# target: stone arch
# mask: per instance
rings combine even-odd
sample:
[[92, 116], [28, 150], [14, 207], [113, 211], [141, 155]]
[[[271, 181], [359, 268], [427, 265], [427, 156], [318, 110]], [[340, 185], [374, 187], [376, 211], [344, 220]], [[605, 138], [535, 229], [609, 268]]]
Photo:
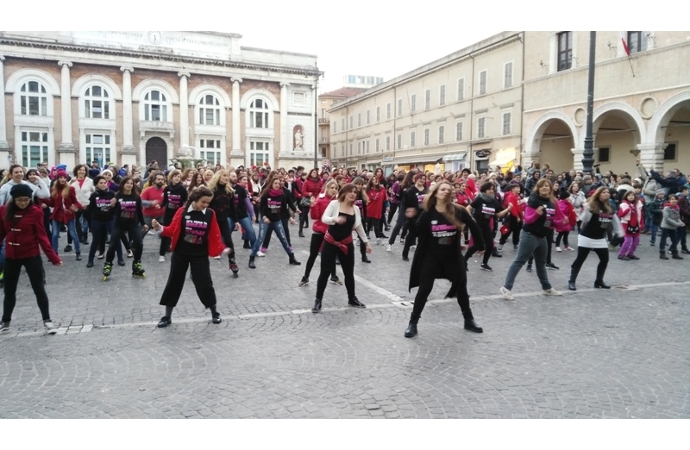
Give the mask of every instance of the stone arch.
[[230, 98], [226, 91], [218, 86], [211, 84], [203, 84], [196, 87], [190, 92], [188, 100], [188, 104], [191, 105], [196, 106], [201, 96], [210, 93], [217, 95], [223, 103], [222, 107], [226, 108], [230, 108], [232, 106]]
[[175, 89], [168, 83], [162, 80], [149, 79], [141, 82], [136, 86], [132, 92], [132, 101], [138, 102], [143, 100], [143, 93], [152, 88], [158, 88], [165, 92], [164, 93], [169, 95], [171, 105], [172, 104], [179, 104], [179, 97]]
[[252, 100], [256, 98], [262, 98], [270, 103], [272, 108], [273, 112], [280, 112], [280, 104], [277, 98], [269, 90], [258, 88], [248, 90], [241, 98], [240, 105], [241, 109], [247, 109]]
[[526, 145], [526, 153], [533, 157], [539, 154], [541, 142], [544, 133], [553, 120], [558, 120], [565, 123], [569, 130], [573, 138], [574, 143], [578, 141], [578, 131], [572, 118], [561, 112], [556, 111], [552, 111], [542, 115], [531, 128], [527, 136]]
[[56, 79], [48, 73], [44, 71], [36, 69], [20, 69], [9, 77], [4, 88], [6, 93], [13, 93], [18, 92], [26, 81], [39, 80], [45, 83], [47, 89], [49, 89], [52, 96], [60, 96], [60, 87]]
[[86, 89], [95, 84], [101, 84], [105, 85], [112, 95], [112, 99], [117, 100], [122, 100], [122, 93], [120, 87], [109, 77], [98, 74], [88, 74], [79, 78], [73, 83], [71, 95], [73, 97], [79, 97], [83, 96]]
[[[635, 125], [636, 130], [633, 130], [634, 137], [637, 137], [638, 143], [646, 142], [647, 133], [643, 119], [637, 110], [628, 104], [623, 102], [609, 102], [599, 107], [593, 111], [593, 122], [592, 131], [593, 135], [596, 135], [607, 113], [619, 111], [626, 114], [619, 116], [621, 118], [629, 125]], [[579, 148], [584, 148], [584, 133], [578, 142]], [[632, 122], [628, 120], [632, 118]]]
[[682, 103], [690, 100], [690, 91], [685, 91], [674, 95], [665, 101], [657, 110], [649, 121], [647, 133], [647, 139], [651, 139], [651, 141], [641, 141], [643, 142], [652, 144], [653, 143], [664, 142], [665, 138], [665, 133], [662, 129], [669, 124], [670, 120], [677, 111], [683, 106]]

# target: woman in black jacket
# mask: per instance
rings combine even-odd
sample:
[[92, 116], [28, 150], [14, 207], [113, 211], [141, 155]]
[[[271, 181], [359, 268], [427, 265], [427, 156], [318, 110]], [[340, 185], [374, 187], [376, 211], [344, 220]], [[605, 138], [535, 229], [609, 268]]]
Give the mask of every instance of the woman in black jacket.
[[451, 184], [445, 180], [435, 184], [423, 202], [423, 209], [412, 226], [419, 239], [419, 245], [413, 259], [410, 274], [409, 289], [419, 286], [409, 324], [404, 336], [409, 338], [417, 335], [417, 324], [434, 284], [435, 279], [446, 279], [452, 282], [451, 288], [446, 297], [456, 296], [465, 320], [464, 329], [479, 333], [484, 331], [475, 321], [469, 304], [469, 297], [467, 290], [466, 264], [461, 251], [462, 231], [465, 226], [469, 227], [475, 239], [475, 244], [480, 255], [485, 249], [479, 227], [465, 208], [452, 202], [453, 192]]

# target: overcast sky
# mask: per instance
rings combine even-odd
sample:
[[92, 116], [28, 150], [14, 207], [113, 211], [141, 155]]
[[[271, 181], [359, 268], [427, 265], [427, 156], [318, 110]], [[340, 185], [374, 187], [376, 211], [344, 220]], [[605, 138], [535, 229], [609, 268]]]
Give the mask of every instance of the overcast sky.
[[[210, 30], [242, 34], [241, 45], [317, 55], [319, 68], [326, 73], [320, 84], [320, 92], [340, 88], [344, 74], [352, 74], [381, 76], [388, 80], [505, 30], [572, 29], [687, 29], [687, 23], [681, 23], [682, 14], [668, 14], [678, 7], [669, 1], [615, 3], [587, 0], [563, 4], [552, 0], [472, 2], [428, 0], [423, 1], [363, 0], [319, 1], [254, 0], [250, 1], [201, 2], [121, 0], [103, 3], [80, 0], [64, 0], [60, 2], [40, 0], [31, 3], [42, 12], [41, 19], [27, 13], [26, 4], [15, 2], [3, 6], [0, 29], [124, 30]], [[656, 10], [649, 11], [651, 4]], [[639, 15], [640, 8], [646, 11]]]

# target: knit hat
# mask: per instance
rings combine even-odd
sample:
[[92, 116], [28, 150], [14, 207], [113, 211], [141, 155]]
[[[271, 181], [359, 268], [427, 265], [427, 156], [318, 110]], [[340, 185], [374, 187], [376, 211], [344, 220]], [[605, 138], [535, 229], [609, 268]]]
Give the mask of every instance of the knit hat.
[[660, 194], [665, 196], [666, 194], [666, 190], [664, 189], [660, 189], [656, 191], [656, 194], [657, 196], [660, 195]]
[[61, 170], [66, 171], [67, 166], [63, 164], [59, 164], [61, 165], [57, 165], [56, 168], [57, 170]]
[[31, 198], [33, 195], [33, 191], [28, 184], [21, 183], [13, 186], [10, 190], [10, 196], [14, 198], [21, 197], [27, 197]]
[[69, 179], [69, 177], [66, 171], [62, 169], [60, 169], [56, 172], [55, 176], [55, 180], [56, 179], [60, 177], [64, 177], [67, 179]]

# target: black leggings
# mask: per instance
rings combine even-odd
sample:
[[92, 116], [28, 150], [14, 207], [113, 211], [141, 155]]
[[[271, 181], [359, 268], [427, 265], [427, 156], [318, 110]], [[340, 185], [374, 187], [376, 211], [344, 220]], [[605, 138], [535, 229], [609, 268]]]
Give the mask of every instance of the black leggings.
[[381, 225], [381, 221], [385, 219], [381, 218], [383, 219], [379, 219], [371, 218], [371, 217], [367, 219], [367, 227], [366, 232], [369, 237], [370, 230], [371, 232], [372, 228], [375, 234], [376, 238], [382, 238], [383, 234]]
[[[303, 205], [305, 206], [300, 206], [300, 210], [301, 212], [299, 220], [299, 229], [300, 233], [303, 228], [308, 228], [308, 223], [310, 207], [309, 205]], [[286, 233], [287, 235], [287, 230]], [[289, 237], [288, 240], [289, 242]]]
[[235, 251], [233, 242], [231, 236], [231, 232], [228, 220], [227, 219], [223, 219], [218, 223], [223, 243], [226, 247], [232, 250], [228, 255], [229, 262], [233, 262], [235, 258]]
[[575, 276], [580, 272], [581, 267], [591, 251], [595, 252], [599, 258], [599, 262], [596, 273], [596, 281], [603, 282], [604, 277], [609, 259], [609, 253], [608, 248], [594, 248], [578, 247], [577, 257], [573, 263], [571, 268]]
[[323, 295], [328, 281], [329, 275], [332, 273], [335, 263], [336, 256], [340, 261], [344, 276], [344, 283], [346, 287], [349, 300], [353, 299], [355, 295], [354, 266], [354, 257], [355, 252], [353, 243], [348, 244], [348, 251], [347, 255], [333, 245], [324, 241], [321, 256], [321, 271], [317, 283], [316, 299], [323, 299]]
[[[487, 264], [491, 256], [493, 245], [494, 234], [492, 229], [488, 227], [480, 227], [482, 233], [482, 237], [484, 241], [485, 249], [486, 249], [483, 256], [483, 264]], [[465, 261], [468, 261], [471, 256], [478, 250], [476, 243], [476, 236], [473, 243], [473, 244], [467, 251], [464, 257]]]
[[130, 225], [124, 224], [118, 224], [116, 221], [111, 236], [110, 243], [106, 257], [106, 263], [112, 264], [113, 259], [117, 246], [117, 242], [123, 239], [126, 232], [128, 234], [129, 238], [132, 242], [134, 261], [132, 262], [140, 262], [143, 250], [143, 244], [141, 232], [141, 226], [138, 222]]
[[[310, 248], [310, 252], [309, 257], [306, 263], [304, 278], [309, 278], [312, 269], [319, 252], [323, 243], [324, 238], [324, 234], [315, 232], [311, 237]], [[335, 264], [333, 264], [333, 268], [331, 272], [331, 277], [336, 277]]]
[[416, 219], [416, 217], [409, 220], [409, 217], [406, 221], [407, 230], [407, 236], [405, 237], [405, 241], [402, 253], [403, 257], [408, 257], [410, 248], [413, 245], [415, 245], [417, 235], [414, 231], [415, 228], [412, 225]]
[[44, 284], [44, 273], [41, 256], [39, 255], [33, 257], [22, 259], [14, 259], [6, 258], [4, 270], [4, 308], [2, 318], [2, 322], [10, 322], [14, 308], [16, 304], [16, 292], [22, 265], [25, 268], [33, 290], [36, 297], [38, 306], [41, 312], [43, 320], [50, 320], [49, 307], [49, 303]]
[[387, 219], [387, 223], [390, 227], [390, 225], [395, 214], [398, 209], [399, 205], [398, 203], [393, 203], [391, 202], [389, 211]]
[[565, 247], [569, 247], [568, 243], [568, 239], [570, 231], [566, 231], [562, 232], [559, 232], [557, 237], [556, 238], [556, 246], [559, 247], [562, 240]]
[[191, 275], [197, 294], [203, 305], [207, 308], [216, 306], [216, 295], [210, 272], [210, 264], [208, 255], [198, 256], [191, 256], [177, 252], [173, 252], [171, 259], [171, 267], [168, 279], [159, 304], [170, 307], [175, 307], [179, 300], [185, 281], [188, 268], [191, 268]]
[[518, 219], [513, 216], [511, 214], [507, 220], [507, 225], [509, 228], [509, 233], [502, 235], [499, 241], [499, 245], [504, 245], [507, 241], [512, 233], [512, 241], [514, 246], [517, 246], [519, 243], [519, 237], [522, 226], [522, 223], [517, 220]]
[[[426, 254], [421, 265], [419, 277], [420, 283], [418, 291], [415, 297], [413, 309], [411, 316], [410, 322], [416, 324], [421, 317], [422, 312], [433, 288], [435, 279], [439, 275], [438, 259]], [[466, 276], [458, 287], [457, 300], [465, 319], [471, 320], [473, 317], [470, 307], [466, 283]], [[456, 270], [462, 273], [464, 277], [466, 268], [465, 264], [462, 260]]]

